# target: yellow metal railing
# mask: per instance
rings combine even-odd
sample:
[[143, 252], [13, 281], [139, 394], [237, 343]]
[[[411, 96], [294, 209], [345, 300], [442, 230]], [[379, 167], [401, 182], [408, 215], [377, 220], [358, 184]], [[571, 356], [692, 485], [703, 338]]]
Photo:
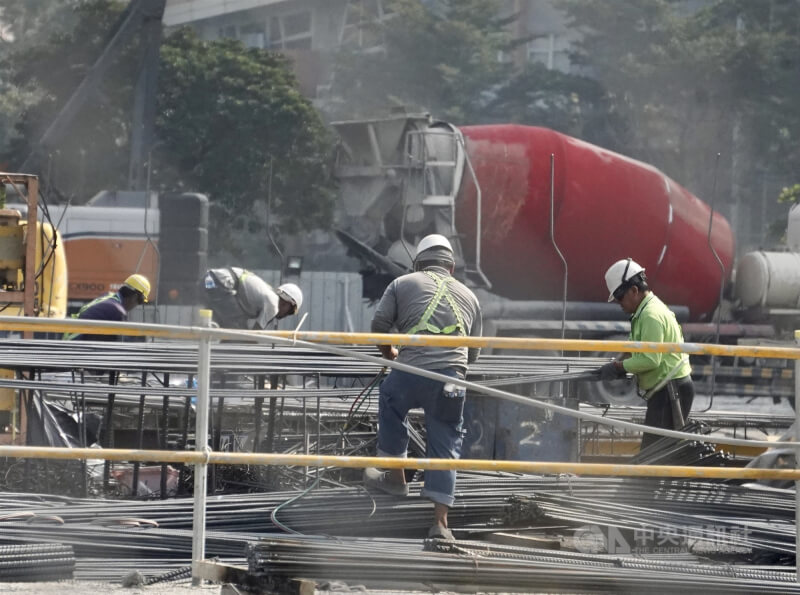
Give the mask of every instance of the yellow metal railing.
[[731, 479], [750, 480], [767, 479], [800, 480], [800, 469], [721, 468], [656, 465], [636, 465], [490, 460], [478, 459], [446, 459], [344, 456], [326, 455], [298, 455], [278, 453], [240, 453], [205, 451], [183, 451], [39, 447], [3, 446], [0, 450], [0, 456], [27, 458], [70, 460], [75, 459], [95, 459], [171, 463], [247, 465], [358, 468], [375, 467], [396, 469], [400, 468], [430, 470], [470, 470], [549, 474], [567, 474], [599, 476], [658, 477], [673, 477], [703, 479]]
[[[182, 462], [196, 464], [193, 530], [193, 584], [200, 584], [196, 565], [204, 556], [205, 520], [205, 478], [208, 464], [239, 464], [362, 467], [514, 471], [531, 473], [592, 475], [738, 479], [779, 479], [800, 481], [800, 469], [757, 469], [569, 463], [514, 461], [418, 459], [213, 452], [207, 448], [207, 414], [209, 402], [209, 375], [210, 341], [216, 339], [233, 339], [264, 343], [296, 344], [358, 359], [458, 384], [488, 395], [503, 398], [618, 427], [641, 430], [642, 426], [569, 409], [412, 367], [401, 363], [337, 348], [331, 344], [378, 345], [383, 344], [445, 346], [564, 351], [639, 352], [682, 352], [692, 354], [781, 358], [800, 361], [800, 349], [758, 346], [729, 346], [689, 343], [661, 343], [481, 337], [456, 337], [319, 332], [252, 332], [209, 328], [211, 312], [201, 311], [201, 326], [191, 327], [70, 320], [58, 321], [44, 319], [0, 317], [0, 329], [29, 332], [69, 332], [145, 336], [199, 341], [196, 451], [158, 451], [103, 449], [73, 449], [9, 446], [0, 446], [0, 456], [36, 458], [125, 460], [132, 461]], [[724, 444], [775, 446], [770, 442], [701, 436], [669, 430], [646, 428], [652, 433], [686, 439], [711, 441]], [[800, 447], [800, 442], [782, 442], [781, 447]], [[800, 513], [800, 490], [798, 490], [796, 513]], [[800, 542], [800, 519], [798, 519], [798, 542]]]
[[791, 359], [800, 361], [800, 348], [788, 347], [706, 344], [702, 343], [666, 343], [594, 340], [574, 340], [498, 337], [477, 337], [364, 333], [270, 331], [244, 331], [149, 324], [117, 323], [95, 321], [38, 319], [0, 316], [0, 330], [64, 333], [68, 332], [178, 339], [195, 339], [204, 334], [213, 339], [232, 338], [263, 342], [269, 342], [269, 337], [273, 337], [313, 343], [361, 345], [379, 345], [383, 344], [424, 346], [489, 348], [531, 350], [571, 351], [685, 353], [693, 355], [738, 356]]

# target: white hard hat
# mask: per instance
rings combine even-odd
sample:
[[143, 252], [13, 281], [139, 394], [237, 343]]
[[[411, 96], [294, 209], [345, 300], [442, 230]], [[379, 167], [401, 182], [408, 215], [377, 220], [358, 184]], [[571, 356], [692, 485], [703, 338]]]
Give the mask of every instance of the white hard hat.
[[417, 247], [415, 258], [416, 258], [423, 252], [432, 248], [440, 247], [445, 248], [452, 253], [453, 251], [452, 247], [449, 241], [445, 236], [438, 234], [430, 234], [421, 239]]
[[611, 265], [605, 274], [605, 279], [609, 292], [608, 302], [614, 301], [614, 292], [633, 277], [643, 272], [645, 269], [630, 258], [626, 258], [618, 261]]
[[295, 306], [295, 312], [299, 310], [303, 301], [303, 295], [301, 290], [295, 283], [286, 283], [279, 286], [277, 290], [279, 297], [291, 303]]

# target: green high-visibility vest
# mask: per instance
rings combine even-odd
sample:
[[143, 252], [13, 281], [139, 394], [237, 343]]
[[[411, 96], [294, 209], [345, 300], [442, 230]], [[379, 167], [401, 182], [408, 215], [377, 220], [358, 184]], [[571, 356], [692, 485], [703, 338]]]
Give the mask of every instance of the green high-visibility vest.
[[[449, 276], [440, 276], [430, 271], [421, 271], [429, 276], [436, 284], [437, 288], [435, 293], [428, 305], [419, 322], [409, 330], [407, 334], [417, 334], [421, 329], [433, 334], [451, 334], [458, 330], [463, 335], [467, 334], [463, 320], [461, 310], [449, 292], [448, 285], [454, 279]], [[450, 325], [440, 328], [430, 323], [430, 319], [443, 298], [445, 299], [452, 310], [457, 320], [456, 324]]]
[[[115, 299], [121, 303], [118, 292], [110, 292], [107, 294], [99, 297], [81, 307], [79, 311], [71, 315], [72, 318], [78, 318], [89, 308], [103, 301], [110, 299]], [[67, 333], [65, 332], [62, 337], [63, 340], [72, 340], [79, 336], [81, 333]]]

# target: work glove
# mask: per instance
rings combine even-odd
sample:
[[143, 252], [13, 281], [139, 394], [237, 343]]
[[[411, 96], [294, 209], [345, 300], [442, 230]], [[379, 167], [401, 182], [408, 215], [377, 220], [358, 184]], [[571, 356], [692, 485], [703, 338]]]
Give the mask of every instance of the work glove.
[[597, 372], [601, 380], [606, 381], [614, 380], [624, 378], [626, 375], [626, 371], [619, 361], [614, 360], [605, 364], [598, 369]]

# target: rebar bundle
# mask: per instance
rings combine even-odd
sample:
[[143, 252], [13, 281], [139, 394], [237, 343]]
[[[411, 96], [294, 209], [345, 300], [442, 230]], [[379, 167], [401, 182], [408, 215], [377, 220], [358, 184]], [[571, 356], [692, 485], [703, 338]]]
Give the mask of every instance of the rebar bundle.
[[33, 545], [29, 544], [22, 545], [0, 546], [0, 582], [27, 582], [60, 580], [73, 578], [73, 573], [75, 566], [75, 558], [72, 546], [45, 543]]
[[[631, 459], [631, 464], [661, 465], [702, 466], [725, 466], [730, 462], [730, 457], [724, 453], [717, 451], [714, 444], [695, 441], [690, 441], [667, 437], [661, 437], [642, 450]], [[706, 423], [698, 421], [690, 421], [680, 431], [707, 435], [710, 431]]]
[[249, 574], [261, 587], [277, 592], [284, 592], [288, 580], [298, 577], [329, 581], [338, 580], [371, 588], [392, 588], [449, 590], [490, 591], [611, 593], [652, 591], [660, 593], [673, 592], [749, 593], [800, 593], [793, 573], [765, 570], [751, 571], [676, 563], [629, 560], [611, 556], [564, 555], [560, 552], [530, 548], [512, 548], [476, 542], [446, 543], [428, 541], [424, 551], [418, 542], [329, 538], [282, 538], [266, 539], [247, 547]]
[[[616, 529], [634, 546], [633, 534], [683, 537], [683, 564], [697, 564], [697, 556], [741, 563], [791, 566], [794, 561], [794, 496], [791, 492], [720, 483], [639, 479], [518, 476], [509, 474], [463, 473], [458, 480], [455, 506], [449, 511], [450, 526], [459, 540], [470, 540], [503, 531], [536, 531], [569, 544], [588, 528]], [[184, 567], [191, 558], [192, 501], [184, 498], [161, 501], [102, 501], [38, 495], [0, 493], [0, 507], [6, 514], [0, 521], [0, 544], [23, 545], [56, 541], [73, 547], [77, 558], [75, 574], [78, 578], [118, 579], [122, 571], [135, 569], [155, 575]], [[208, 499], [206, 554], [231, 562], [243, 559], [244, 547], [269, 534], [278, 535], [284, 533], [413, 540], [420, 545], [431, 522], [431, 503], [419, 496], [420, 484], [414, 481], [408, 499], [370, 493], [359, 487], [322, 487], [322, 482], [303, 491], [223, 495]], [[674, 560], [675, 552], [646, 552], [635, 556], [633, 549], [624, 556], [640, 560]], [[596, 552], [602, 554], [609, 544], [602, 542]], [[580, 553], [562, 551], [563, 556]]]

